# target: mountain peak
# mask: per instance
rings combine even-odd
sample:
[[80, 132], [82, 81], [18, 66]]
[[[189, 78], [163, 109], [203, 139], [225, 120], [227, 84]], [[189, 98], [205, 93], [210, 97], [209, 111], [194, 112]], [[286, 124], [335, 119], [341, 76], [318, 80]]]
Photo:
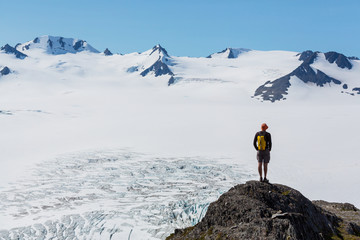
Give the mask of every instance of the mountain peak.
[[[350, 61], [351, 60], [357, 60], [355, 59], [346, 57], [345, 55], [332, 51], [324, 53], [325, 57], [326, 60], [330, 63], [336, 63], [338, 67], [343, 68], [352, 69], [352, 65]], [[319, 52], [314, 52], [310, 50], [308, 50], [298, 54], [300, 62], [301, 61], [303, 61], [303, 64], [307, 64], [309, 65], [314, 63], [318, 56]]]
[[17, 57], [15, 58], [23, 59], [27, 57], [27, 55], [17, 50], [13, 47], [8, 44], [6, 44], [6, 45], [0, 48], [1, 51], [3, 51], [8, 54], [13, 54]]
[[105, 56], [110, 56], [114, 54], [107, 48], [106, 48], [103, 53], [104, 53]]
[[227, 48], [219, 52], [210, 55], [206, 58], [230, 58], [228, 59], [236, 58], [243, 53], [251, 51], [251, 49], [241, 48]]
[[325, 53], [326, 60], [327, 60], [331, 63], [336, 63], [338, 67], [343, 68], [345, 68], [352, 69], [352, 65], [349, 60], [345, 55], [332, 51], [330, 52]]
[[46, 53], [56, 55], [70, 53], [75, 53], [85, 51], [96, 53], [100, 52], [94, 48], [84, 40], [77, 39], [71, 38], [66, 38], [58, 36], [54, 36], [44, 35], [45, 36], [37, 37], [31, 41], [16, 46], [16, 49], [20, 51], [28, 51], [34, 49], [43, 49]]
[[154, 54], [152, 53], [157, 53], [166, 57], [170, 57], [167, 52], [165, 48], [164, 48], [159, 44], [157, 44], [157, 45], [153, 47], [151, 52], [150, 55]]

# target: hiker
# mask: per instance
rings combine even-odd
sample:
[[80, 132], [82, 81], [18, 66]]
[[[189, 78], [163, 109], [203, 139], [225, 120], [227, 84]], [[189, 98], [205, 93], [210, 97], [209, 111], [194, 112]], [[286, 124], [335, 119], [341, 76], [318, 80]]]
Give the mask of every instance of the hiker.
[[[268, 164], [270, 160], [270, 153], [272, 145], [271, 136], [271, 134], [265, 131], [269, 128], [268, 127], [266, 123], [261, 124], [261, 131], [257, 132], [255, 135], [253, 143], [254, 146], [257, 151], [258, 169], [258, 170], [260, 177], [260, 182], [264, 182], [268, 183], [269, 181], [267, 178], [267, 170]], [[264, 168], [264, 180], [263, 177], [262, 172], [262, 168]]]

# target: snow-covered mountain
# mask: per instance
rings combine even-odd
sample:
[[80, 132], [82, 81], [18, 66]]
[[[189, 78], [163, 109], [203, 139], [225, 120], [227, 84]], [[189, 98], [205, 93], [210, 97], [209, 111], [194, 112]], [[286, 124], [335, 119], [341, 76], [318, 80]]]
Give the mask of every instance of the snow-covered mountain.
[[250, 49], [240, 48], [227, 48], [223, 50], [223, 51], [209, 55], [207, 58], [227, 58], [232, 59], [230, 58], [235, 58], [239, 57], [240, 54], [245, 53], [251, 51]]
[[140, 54], [138, 54], [139, 62], [136, 63], [136, 65], [132, 66], [127, 69], [127, 72], [131, 73], [134, 72], [138, 72], [143, 77], [147, 76], [152, 75], [156, 77], [166, 75], [164, 76], [168, 76], [168, 85], [173, 84], [174, 80], [174, 73], [171, 71], [169, 66], [171, 66], [173, 61], [171, 57], [170, 57], [165, 49], [159, 44], [151, 49]]
[[17, 57], [15, 58], [23, 59], [27, 57], [27, 55], [17, 50], [13, 47], [9, 46], [11, 45], [6, 44], [6, 45], [0, 48], [0, 51], [4, 53], [11, 54], [13, 54]]
[[[297, 55], [299, 55], [299, 60], [302, 61], [300, 66], [290, 73], [273, 81], [268, 81], [263, 85], [258, 88], [255, 92], [255, 96], [259, 96], [264, 100], [269, 100], [273, 102], [279, 100], [286, 99], [284, 96], [288, 94], [288, 90], [291, 85], [291, 81], [301, 81], [307, 84], [313, 84], [319, 87], [331, 86], [338, 85], [342, 85], [342, 90], [338, 91], [343, 93], [345, 92], [353, 96], [358, 93], [357, 89], [359, 89], [359, 82], [354, 82], [341, 75], [345, 71], [353, 69], [353, 64], [358, 64], [358, 63], [340, 53], [332, 52], [322, 53], [318, 52], [306, 51]], [[335, 77], [334, 71], [338, 72], [337, 79], [325, 73], [328, 72]], [[323, 71], [319, 70], [323, 68]]]
[[107, 48], [106, 48], [103, 53], [104, 53], [105, 56], [111, 56], [114, 54]]
[[175, 229], [193, 225], [203, 217], [209, 203], [232, 186], [250, 179], [257, 179], [256, 153], [252, 146], [253, 138], [261, 123], [266, 122], [273, 137], [272, 157], [269, 169], [269, 181], [291, 185], [313, 199], [353, 203], [360, 207], [359, 196], [350, 183], [359, 182], [357, 152], [357, 141], [349, 141], [358, 125], [360, 101], [360, 60], [337, 53], [274, 51], [241, 50], [227, 49], [221, 53], [199, 58], [174, 56], [159, 44], [141, 53], [113, 54], [108, 50], [100, 53], [84, 41], [68, 38], [44, 36], [15, 47], [6, 45], [0, 49], [0, 141], [1, 148], [0, 189], [0, 239], [48, 239], [52, 238], [101, 239], [163, 239]]
[[150, 50], [143, 53], [141, 54], [147, 56], [146, 60], [142, 63], [141, 69], [144, 70], [139, 74], [144, 77], [151, 73], [152, 73], [156, 76], [155, 77], [163, 75], [173, 75], [168, 65], [171, 64], [171, 58], [168, 54], [166, 50], [159, 45], [156, 45]]
[[46, 36], [37, 37], [33, 40], [25, 43], [16, 45], [16, 50], [26, 53], [26, 52], [31, 51], [35, 49], [39, 49], [47, 53], [56, 55], [58, 54], [75, 53], [83, 51], [87, 51], [95, 53], [99, 53], [99, 51], [94, 48], [85, 41], [83, 40], [71, 38], [57, 37], [45, 35]]
[[[263, 101], [269, 101], [273, 102], [287, 99], [291, 97], [288, 93], [290, 89], [297, 93], [296, 88], [301, 87], [300, 91], [314, 86], [327, 88], [336, 87], [339, 94], [344, 93], [354, 96], [359, 93], [360, 84], [355, 79], [359, 77], [358, 71], [359, 61], [356, 57], [347, 57], [340, 53], [334, 52], [323, 53], [319, 52], [307, 51], [300, 53], [281, 51], [259, 51], [242, 48], [227, 48], [223, 51], [207, 56], [208, 60], [203, 58], [172, 57], [159, 43], [151, 49], [142, 53], [125, 54], [121, 57], [127, 60], [125, 66], [130, 63], [134, 63], [126, 68], [125, 73], [134, 76], [138, 75], [144, 77], [159, 77], [168, 79], [165, 83], [169, 86], [179, 83], [198, 81], [232, 82], [245, 85], [243, 89], [251, 93], [249, 97]], [[68, 53], [75, 53], [85, 51], [96, 54], [100, 53], [85, 41], [71, 38], [46, 36], [36, 38], [32, 41], [12, 47], [7, 44], [1, 48], [0, 53], [14, 54], [18, 59], [25, 59], [29, 54], [41, 58], [41, 53], [56, 55]], [[284, 72], [282, 75], [263, 74], [259, 76], [255, 71], [266, 73]], [[103, 52], [103, 56], [112, 56], [111, 50], [107, 49]], [[217, 72], [219, 65], [223, 69]], [[270, 59], [275, 60], [273, 65]], [[40, 56], [36, 54], [40, 50]], [[304, 82], [306, 85], [299, 84]]]

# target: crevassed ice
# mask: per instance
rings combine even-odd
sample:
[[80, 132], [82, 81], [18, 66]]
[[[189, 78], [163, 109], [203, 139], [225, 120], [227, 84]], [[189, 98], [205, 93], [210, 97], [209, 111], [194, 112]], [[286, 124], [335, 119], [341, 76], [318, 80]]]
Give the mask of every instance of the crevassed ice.
[[209, 203], [215, 200], [224, 192], [234, 185], [247, 180], [252, 177], [250, 172], [243, 166], [231, 166], [219, 163], [218, 159], [195, 157], [171, 158], [158, 158], [154, 156], [122, 150], [116, 151], [85, 153], [64, 156], [56, 160], [46, 162], [36, 167], [32, 178], [17, 182], [0, 192], [0, 211], [0, 239], [153, 239], [163, 239], [176, 229], [194, 225], [204, 217]]

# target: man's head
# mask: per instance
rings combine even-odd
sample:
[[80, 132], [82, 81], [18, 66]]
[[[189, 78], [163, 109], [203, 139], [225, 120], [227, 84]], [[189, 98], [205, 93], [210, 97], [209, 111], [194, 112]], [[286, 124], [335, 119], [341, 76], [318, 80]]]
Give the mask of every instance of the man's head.
[[264, 122], [261, 126], [261, 130], [264, 131], [266, 131], [268, 128], [267, 124], [265, 123]]

